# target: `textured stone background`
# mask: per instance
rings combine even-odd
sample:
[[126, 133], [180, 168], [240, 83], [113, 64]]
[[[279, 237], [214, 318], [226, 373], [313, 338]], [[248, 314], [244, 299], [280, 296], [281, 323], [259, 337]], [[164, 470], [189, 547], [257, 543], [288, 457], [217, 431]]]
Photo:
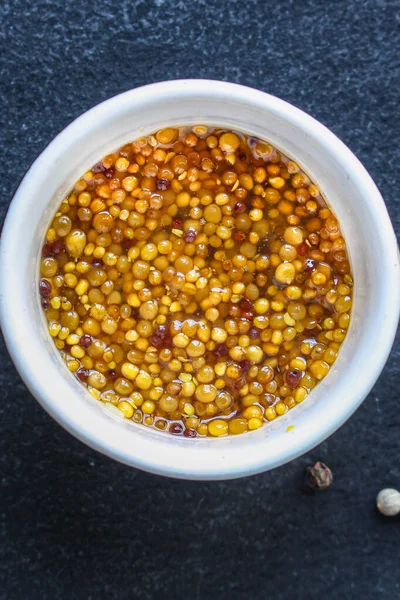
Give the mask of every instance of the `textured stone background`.
[[[399, 375], [399, 347], [398, 342], [381, 378], [361, 408], [339, 432], [308, 455], [274, 472], [226, 483], [196, 483], [169, 480], [132, 470], [92, 451], [66, 433], [46, 415], [22, 384], [3, 347], [1, 351], [0, 456], [1, 480], [0, 507], [0, 599], [173, 599], [178, 598], [243, 600], [392, 599], [400, 597], [399, 553], [400, 521], [383, 519], [374, 510], [374, 497], [382, 486], [400, 486], [399, 435], [400, 430]], [[0, 10], [1, 100], [1, 147], [0, 211], [3, 218], [14, 191], [30, 164], [56, 134], [81, 113], [106, 98], [133, 87], [158, 80], [191, 77], [217, 78], [246, 84], [273, 93], [301, 107], [331, 128], [361, 159], [381, 189], [398, 233], [400, 229], [398, 186], [400, 179], [399, 124], [400, 84], [398, 3], [394, 0], [211, 1], [157, 0], [98, 0], [95, 4], [65, 0], [3, 0]], [[327, 493], [312, 497], [302, 487], [304, 467], [321, 457], [334, 469], [335, 483]]]

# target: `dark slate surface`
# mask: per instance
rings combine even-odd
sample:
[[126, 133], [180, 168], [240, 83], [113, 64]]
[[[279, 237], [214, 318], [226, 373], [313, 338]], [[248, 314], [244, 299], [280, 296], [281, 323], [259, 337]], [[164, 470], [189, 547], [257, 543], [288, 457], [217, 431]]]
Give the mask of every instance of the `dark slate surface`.
[[[150, 475], [122, 466], [87, 448], [57, 426], [28, 393], [2, 347], [1, 392], [0, 599], [151, 599], [178, 598], [244, 600], [389, 599], [400, 598], [399, 558], [400, 521], [384, 519], [375, 512], [374, 495], [384, 486], [400, 487], [399, 435], [399, 346], [398, 342], [381, 378], [361, 408], [339, 432], [308, 455], [274, 472], [226, 483], [179, 482]], [[15, 189], [29, 165], [58, 132], [81, 113], [102, 100], [130, 88], [158, 80], [191, 77], [218, 78], [250, 85], [280, 96], [312, 114], [339, 135], [366, 165], [383, 193], [396, 228], [400, 228], [398, 185], [400, 180], [399, 123], [399, 14], [396, 0], [209, 1], [159, 0], [99, 0], [95, 3], [54, 0], [3, 0], [1, 7], [1, 159], [2, 169], [0, 201], [2, 218]], [[302, 489], [304, 466], [322, 457], [335, 472], [334, 486], [324, 494], [311, 496]]]

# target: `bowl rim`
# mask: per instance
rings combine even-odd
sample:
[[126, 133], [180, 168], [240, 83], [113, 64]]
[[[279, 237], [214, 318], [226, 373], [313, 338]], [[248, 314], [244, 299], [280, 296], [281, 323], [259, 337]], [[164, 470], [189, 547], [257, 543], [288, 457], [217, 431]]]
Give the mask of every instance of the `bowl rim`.
[[[227, 479], [245, 476], [271, 469], [290, 461], [310, 450], [324, 440], [343, 424], [360, 405], [375, 383], [389, 355], [396, 333], [400, 311], [400, 272], [397, 242], [384, 201], [373, 180], [360, 161], [334, 133], [307, 113], [285, 101], [267, 93], [243, 85], [208, 79], [184, 79], [154, 83], [124, 92], [100, 103], [87, 111], [73, 121], [54, 138], [33, 163], [20, 183], [6, 215], [0, 247], [0, 321], [8, 351], [25, 384], [47, 412], [67, 430], [86, 444], [119, 461], [149, 472], [175, 477], [191, 479]], [[306, 435], [289, 436], [285, 451], [278, 456], [255, 458], [237, 466], [222, 464], [213, 470], [197, 467], [189, 472], [186, 464], [180, 467], [168, 465], [168, 459], [164, 457], [157, 462], [153, 458], [149, 460], [132, 450], [117, 448], [83, 426], [78, 419], [71, 419], [56, 407], [40, 379], [36, 377], [21, 355], [18, 346], [22, 341], [15, 324], [15, 315], [12, 295], [6, 292], [9, 281], [10, 271], [3, 267], [10, 261], [8, 249], [15, 226], [23, 213], [26, 202], [26, 191], [34, 180], [43, 162], [48, 161], [54, 151], [59, 153], [87, 127], [88, 123], [98, 122], [111, 111], [117, 113], [135, 102], [143, 101], [152, 96], [165, 97], [178, 96], [182, 101], [195, 93], [201, 97], [242, 100], [287, 118], [302, 130], [317, 137], [324, 144], [326, 151], [345, 163], [363, 193], [368, 210], [379, 224], [379, 236], [386, 253], [382, 260], [382, 267], [389, 275], [387, 284], [381, 295], [387, 317], [386, 326], [380, 334], [380, 339], [374, 357], [375, 363], [364, 376], [363, 381], [354, 382], [351, 400], [339, 408], [335, 422], [321, 421], [322, 426]], [[191, 445], [196, 440], [187, 440]]]

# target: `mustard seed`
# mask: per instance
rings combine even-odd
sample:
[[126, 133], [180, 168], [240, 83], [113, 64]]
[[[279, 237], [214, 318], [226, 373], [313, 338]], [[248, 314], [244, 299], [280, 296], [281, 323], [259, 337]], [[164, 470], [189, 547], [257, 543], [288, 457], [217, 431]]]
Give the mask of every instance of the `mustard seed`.
[[86, 349], [90, 346], [92, 342], [92, 338], [90, 335], [86, 334], [82, 336], [81, 337], [79, 343], [82, 348]]
[[39, 283], [39, 289], [40, 295], [44, 298], [48, 298], [51, 294], [51, 284], [48, 280], [44, 279], [41, 279]]
[[[180, 435], [183, 433], [184, 429], [183, 430], [183, 425], [179, 423], [172, 423], [169, 428], [169, 432], [172, 434], [176, 435]], [[186, 436], [189, 437], [193, 437], [191, 436]]]
[[192, 438], [197, 437], [197, 433], [195, 429], [186, 429], [183, 434], [185, 436], [183, 437], [187, 437]]
[[158, 190], [160, 190], [164, 191], [169, 189], [171, 184], [169, 180], [167, 179], [158, 179], [156, 185]]

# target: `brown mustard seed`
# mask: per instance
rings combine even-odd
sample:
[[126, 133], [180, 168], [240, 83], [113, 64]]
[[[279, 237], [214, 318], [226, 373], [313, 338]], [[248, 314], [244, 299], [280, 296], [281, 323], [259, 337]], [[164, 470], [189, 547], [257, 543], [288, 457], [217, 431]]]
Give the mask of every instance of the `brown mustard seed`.
[[[38, 288], [49, 332], [69, 369], [94, 398], [133, 422], [184, 437], [224, 436], [250, 432], [279, 417], [305, 400], [310, 391], [328, 374], [337, 357], [350, 324], [353, 282], [346, 246], [336, 218], [316, 188], [294, 162], [266, 142], [232, 131], [201, 126], [164, 129], [125, 145], [86, 171], [59, 207], [43, 243]], [[308, 480], [317, 490], [327, 486], [330, 471], [323, 465], [309, 469]]]

